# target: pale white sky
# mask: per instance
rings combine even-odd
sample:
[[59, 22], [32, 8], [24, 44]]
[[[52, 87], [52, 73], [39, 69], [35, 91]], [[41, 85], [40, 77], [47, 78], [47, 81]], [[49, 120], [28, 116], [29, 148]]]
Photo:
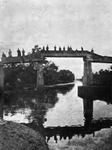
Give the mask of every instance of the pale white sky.
[[[112, 0], [0, 0], [0, 52], [1, 54], [4, 50], [6, 54], [9, 48], [13, 50], [13, 54], [16, 54], [17, 48], [24, 49], [28, 52], [37, 44], [41, 46], [49, 44], [52, 49], [55, 44], [58, 46], [64, 46], [71, 45], [75, 49], [79, 49], [82, 45], [86, 49], [91, 50], [91, 48], [94, 48], [95, 52], [99, 54], [112, 56]], [[73, 64], [71, 63], [68, 65], [70, 66]]]

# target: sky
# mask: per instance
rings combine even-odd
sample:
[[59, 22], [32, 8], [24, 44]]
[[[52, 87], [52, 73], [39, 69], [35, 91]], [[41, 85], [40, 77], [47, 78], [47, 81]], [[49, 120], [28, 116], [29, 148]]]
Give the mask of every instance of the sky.
[[[66, 46], [71, 45], [75, 49], [80, 49], [81, 45], [85, 49], [91, 50], [93, 48], [95, 52], [99, 54], [104, 55], [112, 56], [112, 0], [0, 0], [0, 56], [3, 51], [7, 54], [9, 49], [13, 50], [12, 51], [13, 55], [16, 55], [18, 47], [21, 51], [24, 48], [26, 52], [30, 52], [34, 45], [46, 46], [48, 44], [51, 49], [53, 49], [54, 45], [61, 46]], [[55, 60], [57, 64], [63, 67], [61, 63], [63, 61]], [[73, 63], [69, 63], [68, 66], [73, 66], [74, 61], [71, 62]], [[81, 63], [77, 63], [77, 65]]]

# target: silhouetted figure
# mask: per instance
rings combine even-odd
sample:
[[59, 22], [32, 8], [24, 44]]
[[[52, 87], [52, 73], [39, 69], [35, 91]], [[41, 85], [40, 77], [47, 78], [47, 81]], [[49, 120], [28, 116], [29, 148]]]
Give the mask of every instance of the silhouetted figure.
[[61, 51], [61, 47], [59, 47], [59, 51]]
[[65, 45], [63, 48], [63, 51], [65, 51]]
[[83, 51], [83, 47], [81, 47], [81, 51]]
[[9, 48], [9, 53], [8, 51], [9, 57], [12, 57], [12, 52]]
[[35, 52], [38, 52], [39, 50], [39, 46], [37, 44], [35, 47]]
[[25, 56], [25, 50], [23, 48], [22, 52], [22, 56]]
[[44, 45], [42, 50], [45, 51], [45, 48]]
[[46, 48], [47, 52], [49, 50], [49, 46], [47, 44]]
[[6, 56], [3, 51], [2, 56], [2, 57], [6, 57]]
[[56, 44], [54, 47], [54, 51], [56, 51]]
[[94, 53], [93, 47], [91, 50], [91, 53]]
[[70, 47], [68, 45], [67, 50], [68, 51], [70, 51]]
[[19, 49], [17, 50], [18, 56], [21, 56], [21, 51]]
[[35, 49], [33, 47], [32, 52], [33, 53], [35, 53]]
[[70, 51], [72, 51], [72, 47], [70, 45]]

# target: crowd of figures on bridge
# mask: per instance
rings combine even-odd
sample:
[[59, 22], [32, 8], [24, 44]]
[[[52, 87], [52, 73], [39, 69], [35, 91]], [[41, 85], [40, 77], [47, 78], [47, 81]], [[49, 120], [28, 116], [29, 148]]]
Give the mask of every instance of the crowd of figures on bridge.
[[[42, 48], [37, 45], [33, 48], [32, 49], [32, 54], [36, 53], [40, 51], [42, 52], [51, 51], [51, 49], [50, 51], [48, 44], [45, 48], [45, 46], [42, 47], [44, 48]], [[66, 47], [65, 49], [65, 45], [62, 49], [61, 47], [57, 48], [55, 44], [54, 49], [54, 51], [66, 51], [70, 52], [74, 51], [73, 48], [72, 47], [68, 45], [67, 49]], [[25, 50], [23, 49], [22, 51], [18, 48], [17, 52], [17, 56], [25, 56]], [[12, 52], [10, 48], [8, 52], [8, 57], [12, 57]], [[2, 56], [2, 57], [6, 57], [6, 55], [3, 51]], [[80, 51], [84, 51], [83, 47], [81, 47]], [[91, 52], [93, 53], [94, 51], [92, 48]], [[75, 51], [79, 51], [77, 49]]]

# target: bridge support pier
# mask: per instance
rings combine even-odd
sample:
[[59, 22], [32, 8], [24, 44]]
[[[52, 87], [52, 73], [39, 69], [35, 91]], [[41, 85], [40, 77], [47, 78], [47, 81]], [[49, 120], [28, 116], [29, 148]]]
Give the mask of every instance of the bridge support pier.
[[83, 86], [88, 86], [93, 83], [93, 79], [92, 70], [91, 61], [89, 61], [85, 59], [84, 60], [84, 71], [83, 82]]
[[0, 64], [0, 88], [3, 89], [4, 89], [4, 73], [3, 64]]
[[37, 80], [36, 89], [44, 87], [44, 83], [43, 72], [43, 63], [40, 63], [40, 61], [37, 65]]
[[84, 114], [85, 121], [88, 122], [92, 120], [93, 116], [93, 100], [91, 99], [83, 99], [83, 102]]
[[[91, 61], [88, 60], [84, 58], [84, 71], [83, 82], [83, 86], [90, 86], [93, 82], [93, 77], [92, 70]], [[83, 99], [84, 114], [85, 120], [87, 121], [91, 121], [93, 116], [93, 100], [91, 99]]]

